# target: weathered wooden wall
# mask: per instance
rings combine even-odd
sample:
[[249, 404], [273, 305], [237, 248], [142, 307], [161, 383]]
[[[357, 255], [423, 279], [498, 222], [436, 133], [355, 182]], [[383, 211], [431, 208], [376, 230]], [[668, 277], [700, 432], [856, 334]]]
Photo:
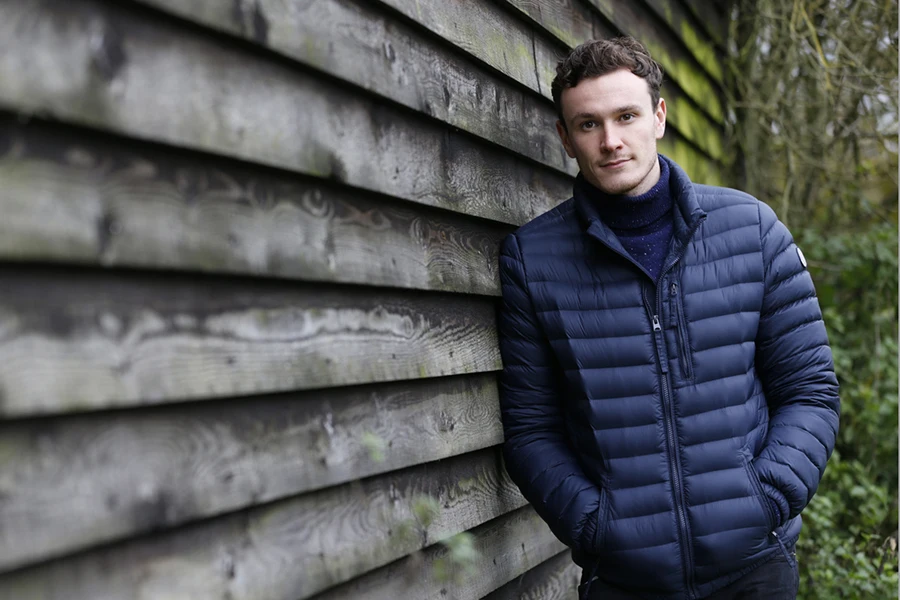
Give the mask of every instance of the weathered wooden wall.
[[[701, 182], [722, 182], [724, 102], [721, 90], [727, 15], [721, 4], [691, 0], [142, 0], [0, 0], [0, 598], [5, 600], [403, 598], [572, 598], [578, 575], [565, 550], [527, 504], [502, 469], [496, 375], [501, 366], [494, 323], [498, 242], [513, 228], [567, 198], [576, 169], [556, 139], [550, 84], [558, 56], [585, 39], [627, 32], [644, 41], [665, 68], [670, 127], [661, 148]], [[460, 582], [441, 580], [433, 567], [448, 554], [442, 538], [467, 530], [481, 554], [477, 571]], [[429, 496], [438, 508], [425, 524], [415, 507]]]

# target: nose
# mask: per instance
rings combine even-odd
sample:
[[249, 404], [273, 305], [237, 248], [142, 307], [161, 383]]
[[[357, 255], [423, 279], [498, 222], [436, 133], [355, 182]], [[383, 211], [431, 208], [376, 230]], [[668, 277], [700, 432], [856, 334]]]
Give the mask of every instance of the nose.
[[604, 128], [601, 140], [601, 149], [605, 151], [614, 151], [622, 146], [622, 141], [615, 127], [608, 127], [610, 126]]

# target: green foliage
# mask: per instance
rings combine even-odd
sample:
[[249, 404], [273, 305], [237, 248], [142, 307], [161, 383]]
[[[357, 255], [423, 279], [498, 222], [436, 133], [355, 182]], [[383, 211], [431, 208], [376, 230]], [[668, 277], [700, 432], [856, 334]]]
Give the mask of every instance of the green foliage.
[[805, 527], [797, 549], [801, 570], [801, 598], [814, 600], [892, 598], [897, 594], [898, 335], [897, 184], [898, 161], [898, 15], [897, 0], [736, 0], [733, 6], [728, 65], [729, 147], [734, 160], [733, 185], [770, 203], [791, 230], [808, 258], [827, 326], [841, 388], [841, 427], [834, 452], [815, 497], [804, 512]]
[[426, 494], [420, 494], [413, 497], [410, 502], [409, 507], [412, 518], [401, 522], [397, 527], [397, 537], [405, 543], [411, 543], [419, 539], [422, 544], [428, 543], [428, 529], [434, 521], [440, 514], [440, 504], [438, 500]]
[[433, 521], [440, 515], [440, 503], [435, 499], [427, 495], [415, 496], [411, 504], [411, 510], [417, 523], [423, 530], [428, 528]]
[[370, 460], [376, 463], [382, 463], [385, 459], [385, 454], [386, 442], [379, 436], [371, 432], [364, 432], [360, 441], [362, 445], [366, 450]]
[[[470, 532], [461, 532], [438, 542], [444, 547], [432, 565], [432, 572], [437, 582], [458, 584], [477, 573], [477, 564], [481, 556], [475, 545], [475, 537]], [[412, 518], [400, 524], [397, 529], [398, 538], [407, 541], [418, 539], [424, 546], [428, 539], [428, 529], [440, 515], [441, 505], [437, 499], [425, 494], [413, 496], [409, 506]], [[414, 563], [416, 567], [420, 567], [421, 555]]]
[[791, 228], [800, 223], [816, 226], [849, 220], [896, 219], [897, 199], [898, 66], [898, 10], [896, 0], [734, 0], [735, 18], [731, 24], [728, 91], [732, 130], [729, 139], [730, 155], [735, 157], [735, 186], [769, 202]]
[[435, 561], [433, 567], [436, 580], [440, 582], [452, 582], [458, 584], [477, 573], [477, 565], [480, 555], [474, 543], [474, 536], [467, 532], [462, 532], [440, 542], [446, 547], [446, 553]]
[[896, 507], [885, 487], [877, 482], [878, 476], [857, 460], [846, 462], [837, 455], [831, 461], [818, 493], [804, 513], [805, 531], [798, 544], [798, 553], [801, 569], [801, 591], [799, 597], [807, 599], [866, 599], [894, 597], [898, 586], [896, 548], [896, 537], [886, 534], [890, 527], [887, 523], [894, 521], [893, 536], [896, 536]]
[[877, 223], [861, 230], [824, 234], [821, 230], [804, 229], [794, 234], [808, 258], [828, 329], [841, 389], [842, 411], [838, 442], [816, 496], [803, 514], [805, 527], [798, 549], [801, 567], [801, 599], [863, 599], [895, 597], [898, 584], [897, 561], [898, 407], [897, 334], [898, 281], [897, 228], [896, 223]]

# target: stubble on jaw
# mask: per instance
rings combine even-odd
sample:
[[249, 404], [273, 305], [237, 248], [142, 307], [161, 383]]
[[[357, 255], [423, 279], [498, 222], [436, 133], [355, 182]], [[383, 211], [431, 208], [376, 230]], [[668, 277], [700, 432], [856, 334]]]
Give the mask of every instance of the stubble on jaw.
[[[634, 179], [629, 178], [614, 186], [612, 185], [618, 177], [608, 178], [605, 182], [603, 177], [596, 175], [596, 171], [592, 169], [591, 172], [592, 177], [596, 182], [588, 180], [592, 185], [608, 195], [624, 195], [635, 196], [645, 193], [651, 189], [656, 182], [645, 186], [645, 184], [651, 176], [655, 167], [658, 165], [658, 153], [654, 155], [654, 160], [642, 174], [636, 175]], [[641, 190], [636, 193], [631, 193], [639, 188]], [[583, 173], [586, 171], [579, 165]], [[597, 170], [603, 168], [598, 166]]]

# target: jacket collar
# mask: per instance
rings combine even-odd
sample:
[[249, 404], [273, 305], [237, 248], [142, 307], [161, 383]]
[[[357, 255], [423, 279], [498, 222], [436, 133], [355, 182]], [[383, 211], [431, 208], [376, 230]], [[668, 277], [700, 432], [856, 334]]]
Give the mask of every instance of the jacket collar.
[[[686, 173], [673, 161], [660, 153], [659, 158], [667, 163], [670, 173], [670, 192], [673, 196], [675, 210], [673, 210], [674, 219], [672, 252], [678, 253], [682, 247], [688, 243], [692, 233], [706, 214], [699, 205], [693, 184]], [[584, 177], [579, 173], [573, 191], [575, 209], [582, 227], [588, 235], [595, 238], [618, 253], [627, 257], [627, 253], [612, 230], [602, 221], [590, 200], [580, 189], [579, 180]]]

